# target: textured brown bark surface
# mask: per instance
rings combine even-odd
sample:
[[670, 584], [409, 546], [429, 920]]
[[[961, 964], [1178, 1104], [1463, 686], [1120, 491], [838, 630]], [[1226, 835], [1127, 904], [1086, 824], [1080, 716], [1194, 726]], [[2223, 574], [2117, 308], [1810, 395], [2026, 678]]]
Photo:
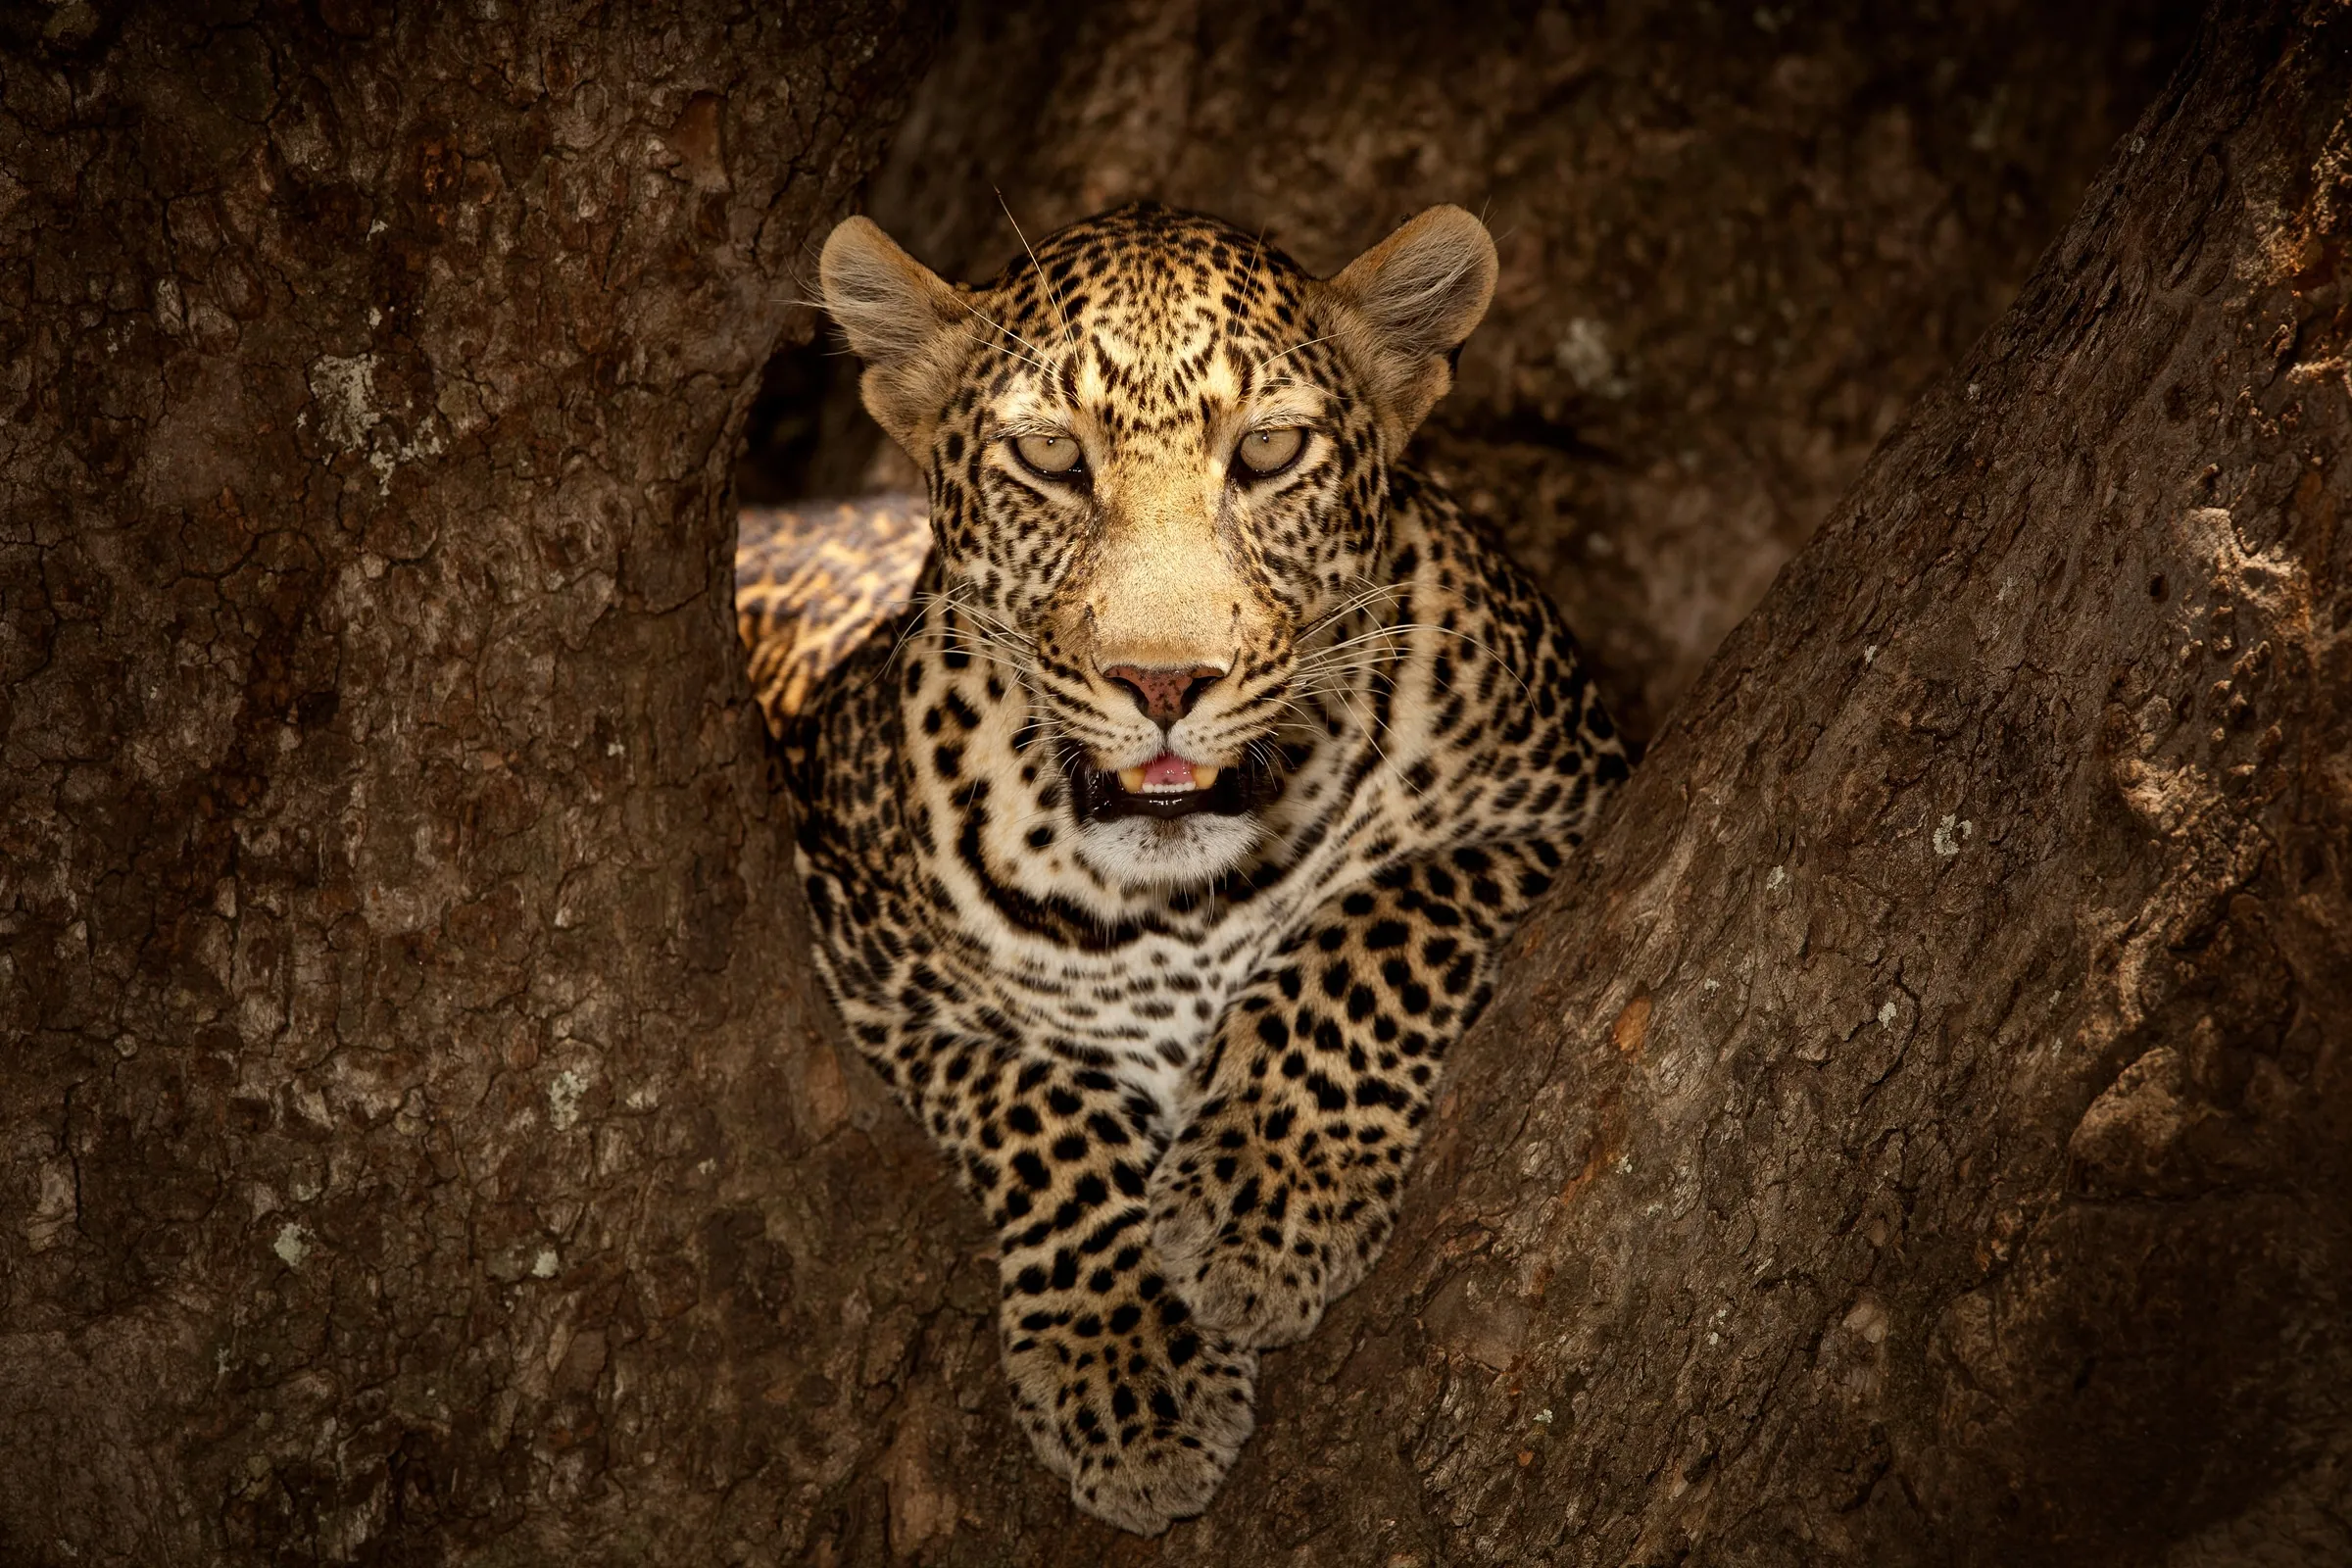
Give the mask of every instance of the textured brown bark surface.
[[[1423, 439], [1424, 454], [1469, 508], [1498, 523], [1578, 627], [1626, 731], [1643, 740], [1915, 398], [1992, 322], [2118, 139], [2164, 82], [2199, 8], [2182, 0], [1784, 5], [1552, 7], [1315, 0], [1273, 8], [1219, 0], [1128, 0], [1078, 8], [1047, 3], [968, 5], [863, 204], [883, 226], [948, 276], [983, 279], [1020, 252], [1007, 213], [1032, 236], [1123, 200], [1151, 196], [1257, 227], [1312, 269], [1334, 270], [1422, 207], [1449, 201], [1483, 214], [1501, 249], [1499, 294]], [[797, 473], [750, 472], [752, 494], [781, 478], [820, 493], [856, 487], [880, 436], [858, 413], [847, 361], [788, 365], [832, 372], [822, 413], [783, 399], [806, 448]]]
[[[1693, 689], [1459, 1062], [1405, 1228], [1377, 1273], [1305, 1346], [1268, 1358], [1259, 1435], [1211, 1514], [1150, 1544], [1078, 1520], [1005, 1419], [982, 1230], [906, 1120], [826, 1038], [726, 620], [724, 470], [806, 247], [870, 164], [933, 28], [902, 12], [578, 14], [147, 13], [60, 54], [19, 39], [0, 63], [5, 799], [0, 799], [0, 1560], [521, 1562], [2337, 1562], [2351, 1554], [2352, 1078], [2347, 1078], [2352, 582], [2344, 505], [2352, 22], [2329, 6], [2240, 8], [2125, 146], [2001, 327], [1920, 407]], [[1836, 452], [1876, 439], [1875, 402]]]
[[802, 932], [730, 623], [728, 473], [744, 409], [793, 309], [795, 269], [876, 160], [941, 23], [903, 6], [222, 4], [19, 8], [0, 55], [0, 1562], [771, 1560], [792, 1555], [811, 1389], [794, 1373], [805, 1302], [775, 1233], [847, 1224], [790, 1163], [839, 1118], [840, 1084], [774, 1051], [808, 1022]]

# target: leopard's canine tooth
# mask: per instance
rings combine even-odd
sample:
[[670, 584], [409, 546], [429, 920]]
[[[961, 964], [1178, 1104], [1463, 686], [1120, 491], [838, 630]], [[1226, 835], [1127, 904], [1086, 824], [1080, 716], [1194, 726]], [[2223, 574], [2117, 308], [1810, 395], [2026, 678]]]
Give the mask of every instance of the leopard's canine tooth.
[[1195, 762], [1190, 765], [1195, 789], [1206, 790], [1213, 785], [1221, 770], [1221, 765]]
[[1140, 765], [1120, 769], [1118, 775], [1124, 789], [1131, 794], [1143, 793], [1146, 768]]

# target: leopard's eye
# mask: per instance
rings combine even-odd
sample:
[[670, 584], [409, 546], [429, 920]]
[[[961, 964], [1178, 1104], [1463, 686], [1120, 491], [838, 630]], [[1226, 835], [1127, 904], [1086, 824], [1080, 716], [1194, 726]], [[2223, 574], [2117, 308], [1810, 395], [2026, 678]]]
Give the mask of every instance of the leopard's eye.
[[1070, 435], [1038, 433], [1016, 437], [1013, 442], [1014, 449], [1021, 462], [1034, 472], [1047, 477], [1065, 478], [1073, 476], [1081, 470], [1083, 455], [1078, 441]]
[[1263, 477], [1280, 472], [1296, 462], [1304, 446], [1304, 431], [1299, 426], [1255, 429], [1245, 436], [1240, 444], [1237, 455], [1243, 467], [1252, 476]]

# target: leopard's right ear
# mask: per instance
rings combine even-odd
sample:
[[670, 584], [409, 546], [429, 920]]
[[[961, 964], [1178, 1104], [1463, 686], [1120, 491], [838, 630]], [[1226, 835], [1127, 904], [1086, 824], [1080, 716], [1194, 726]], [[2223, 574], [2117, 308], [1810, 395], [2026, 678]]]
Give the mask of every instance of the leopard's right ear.
[[820, 257], [819, 275], [826, 308], [867, 367], [859, 385], [864, 406], [884, 429], [921, 466], [930, 426], [947, 398], [949, 330], [967, 314], [955, 289], [907, 254], [875, 223], [862, 216], [847, 219], [830, 233]]
[[1483, 318], [1493, 296], [1498, 270], [1495, 248], [1482, 221], [1458, 207], [1442, 204], [1416, 216], [1323, 285], [1347, 306], [1338, 334], [1369, 373], [1377, 412], [1393, 452], [1400, 449], [1452, 383], [1454, 353]]

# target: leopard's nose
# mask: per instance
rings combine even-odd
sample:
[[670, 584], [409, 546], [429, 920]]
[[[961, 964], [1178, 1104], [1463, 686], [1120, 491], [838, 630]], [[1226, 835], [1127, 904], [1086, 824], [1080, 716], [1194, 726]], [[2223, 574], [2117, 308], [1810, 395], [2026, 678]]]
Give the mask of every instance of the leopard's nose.
[[1205, 689], [1221, 677], [1223, 671], [1208, 665], [1166, 668], [1146, 668], [1126, 663], [1103, 668], [1104, 677], [1127, 689], [1141, 710], [1164, 728], [1172, 725], [1191, 711]]

